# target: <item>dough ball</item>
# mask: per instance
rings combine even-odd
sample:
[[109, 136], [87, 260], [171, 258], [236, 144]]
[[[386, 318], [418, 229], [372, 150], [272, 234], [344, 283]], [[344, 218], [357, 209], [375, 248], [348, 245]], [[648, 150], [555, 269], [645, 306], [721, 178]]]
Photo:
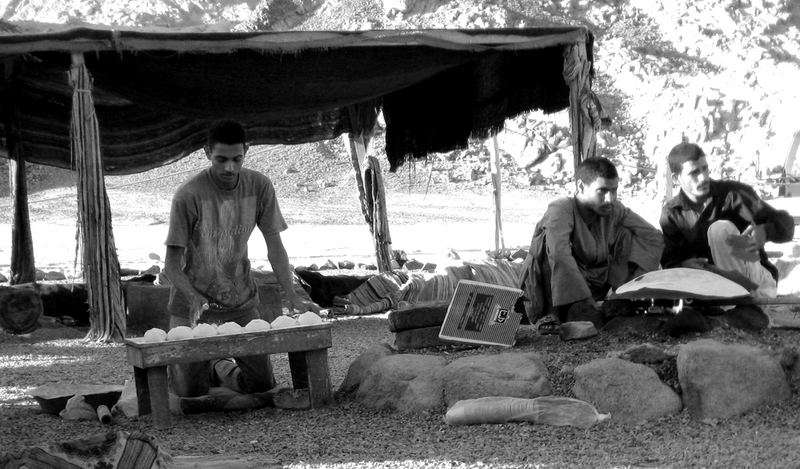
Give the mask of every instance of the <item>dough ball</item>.
[[167, 334], [167, 340], [176, 340], [189, 339], [193, 337], [193, 333], [191, 328], [187, 326], [178, 326], [171, 329]]
[[218, 334], [223, 335], [235, 334], [243, 332], [242, 327], [238, 324], [234, 322], [226, 322], [218, 327]]
[[311, 325], [318, 324], [322, 323], [322, 318], [314, 312], [308, 311], [299, 315], [297, 319], [298, 324], [303, 325]]
[[159, 328], [151, 328], [145, 332], [143, 337], [146, 342], [164, 342], [167, 338], [167, 333], [163, 330]]
[[270, 323], [268, 321], [261, 319], [253, 319], [244, 327], [245, 331], [251, 332], [254, 331], [265, 331], [271, 329]]
[[217, 336], [217, 329], [210, 324], [204, 323], [196, 325], [193, 329], [193, 336], [196, 338]]
[[272, 329], [278, 329], [283, 328], [294, 327], [298, 325], [296, 320], [290, 316], [285, 315], [281, 315], [272, 322], [271, 325]]

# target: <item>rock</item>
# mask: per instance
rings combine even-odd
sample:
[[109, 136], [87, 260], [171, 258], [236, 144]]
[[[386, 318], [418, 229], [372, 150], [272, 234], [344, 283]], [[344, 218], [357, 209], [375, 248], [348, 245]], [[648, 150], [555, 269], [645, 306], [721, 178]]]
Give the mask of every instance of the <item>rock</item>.
[[404, 270], [408, 270], [409, 271], [414, 270], [418, 270], [422, 268], [424, 264], [421, 262], [415, 259], [411, 259], [407, 261], [406, 261], [403, 265]]
[[624, 423], [636, 423], [680, 412], [683, 405], [679, 396], [659, 379], [655, 371], [646, 366], [615, 358], [596, 359], [574, 369], [575, 384], [573, 390], [575, 396], [596, 406], [599, 412], [610, 413], [613, 421]]
[[676, 353], [672, 353], [664, 349], [649, 343], [633, 346], [632, 346], [621, 353], [618, 358], [636, 363], [644, 364], [653, 363], [660, 363], [675, 358], [677, 354]]
[[458, 260], [460, 259], [460, 254], [459, 256], [458, 252], [451, 248], [452, 249], [449, 249], [447, 253], [447, 257], [451, 259]]
[[684, 308], [682, 311], [666, 320], [662, 326], [663, 332], [672, 337], [679, 337], [688, 334], [699, 334], [711, 330], [711, 324], [707, 317], [702, 314], [699, 310], [692, 308]]
[[339, 261], [337, 265], [339, 269], [345, 269], [349, 270], [354, 268], [355, 267], [355, 263], [354, 262], [345, 260], [346, 261]]
[[447, 343], [439, 339], [440, 326], [432, 326], [405, 330], [396, 332], [394, 345], [397, 350], [410, 350], [443, 345]]
[[438, 264], [427, 262], [421, 267], [422, 272], [435, 273]]
[[357, 357], [350, 365], [346, 376], [339, 388], [337, 392], [351, 392], [357, 390], [369, 367], [380, 359], [394, 353], [389, 344], [382, 343], [380, 344], [371, 346]]
[[8, 282], [8, 278], [4, 275], [1, 272], [0, 275], [0, 283], [4, 283]]
[[47, 281], [55, 281], [66, 280], [66, 277], [63, 272], [59, 271], [49, 271], [45, 273], [44, 280]]
[[35, 277], [34, 277], [36, 281], [41, 281], [45, 280], [46, 274], [45, 272], [39, 269], [35, 269]]
[[509, 256], [512, 261], [516, 259], [525, 260], [527, 256], [528, 252], [527, 250], [523, 249], [517, 249], [517, 250]]
[[761, 405], [781, 401], [790, 397], [791, 393], [785, 374], [779, 362], [762, 349], [743, 344], [726, 345], [710, 339], [702, 339], [681, 346], [677, 360], [678, 374], [683, 395], [684, 404], [692, 416], [698, 419], [717, 418], [726, 418], [744, 413]]
[[338, 269], [338, 265], [331, 260], [329, 258], [326, 263], [319, 267], [319, 270], [334, 270]]
[[443, 385], [440, 375], [447, 362], [443, 357], [428, 355], [402, 354], [394, 354], [379, 359], [368, 369], [357, 391], [356, 398], [363, 405], [370, 408], [392, 410], [405, 413], [434, 410], [442, 406]]
[[769, 317], [764, 313], [762, 309], [755, 305], [739, 305], [726, 311], [723, 316], [723, 320], [731, 327], [750, 332], [758, 332], [768, 327], [769, 323]]
[[589, 321], [569, 321], [561, 324], [559, 331], [560, 338], [564, 341], [584, 339], [596, 336], [598, 332], [593, 323]]
[[499, 396], [529, 398], [548, 395], [552, 392], [547, 368], [538, 353], [505, 353], [464, 357], [450, 363], [442, 372], [446, 403], [448, 407], [460, 400], [491, 396]]

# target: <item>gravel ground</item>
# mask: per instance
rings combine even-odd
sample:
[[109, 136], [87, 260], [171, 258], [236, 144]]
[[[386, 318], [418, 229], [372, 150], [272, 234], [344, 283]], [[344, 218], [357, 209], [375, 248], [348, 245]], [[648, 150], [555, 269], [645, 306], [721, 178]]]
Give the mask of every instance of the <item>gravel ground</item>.
[[[795, 394], [789, 401], [723, 421], [693, 421], [684, 413], [639, 425], [623, 425], [608, 421], [587, 430], [528, 424], [517, 424], [450, 427], [443, 422], [444, 408], [435, 412], [407, 415], [368, 410], [346, 395], [338, 395], [335, 404], [325, 409], [302, 411], [266, 409], [176, 417], [173, 428], [163, 430], [152, 427], [149, 419], [114, 418], [113, 428], [129, 431], [140, 430], [153, 436], [171, 455], [244, 456], [257, 458], [264, 467], [307, 467], [311, 468], [480, 467], [800, 467], [800, 398]], [[133, 376], [121, 346], [82, 343], [80, 329], [39, 329], [30, 338], [0, 335], [0, 449], [13, 452], [29, 446], [84, 437], [107, 429], [97, 422], [73, 422], [40, 413], [37, 404], [25, 393], [45, 383], [121, 384]], [[542, 354], [548, 366], [556, 395], [571, 395], [571, 368], [579, 364], [638, 343], [659, 341], [665, 347], [679, 344], [674, 339], [603, 334], [587, 341], [564, 343], [555, 336], [538, 336], [528, 325], [520, 328], [515, 351], [536, 351]], [[384, 315], [335, 320], [330, 361], [332, 385], [338, 388], [355, 356], [373, 344], [393, 341]], [[718, 330], [705, 335], [726, 342], [746, 342], [772, 348], [798, 347], [798, 331], [770, 330], [756, 336], [729, 330]], [[450, 360], [469, 354], [502, 352], [496, 348], [440, 347], [419, 352], [441, 354]], [[282, 356], [274, 358], [278, 381], [289, 383], [288, 362]]]

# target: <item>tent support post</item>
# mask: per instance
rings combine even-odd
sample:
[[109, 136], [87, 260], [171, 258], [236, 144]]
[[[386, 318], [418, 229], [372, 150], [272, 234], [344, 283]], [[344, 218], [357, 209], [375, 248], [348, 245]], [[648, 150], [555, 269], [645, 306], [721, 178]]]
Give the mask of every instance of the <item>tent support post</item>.
[[20, 130], [18, 108], [13, 87], [13, 77], [14, 61], [6, 60], [3, 64], [4, 78], [3, 95], [3, 101], [7, 103], [5, 119], [7, 149], [8, 149], [9, 186], [13, 207], [13, 214], [11, 246], [10, 274], [9, 283], [14, 284], [35, 282], [35, 264], [27, 194], [26, 165], [19, 143], [19, 134]]
[[78, 212], [84, 274], [88, 291], [90, 318], [90, 329], [85, 339], [106, 342], [120, 340], [125, 337], [126, 319], [119, 272], [119, 265], [112, 231], [110, 206], [104, 182], [104, 171], [100, 145], [99, 128], [92, 95], [90, 76], [81, 53], [73, 53], [70, 80], [73, 90], [71, 126], [71, 137], [72, 153], [78, 176]]
[[570, 107], [569, 112], [572, 138], [574, 161], [574, 168], [583, 160], [595, 156], [596, 152], [596, 133], [600, 125], [599, 109], [595, 102], [595, 98], [591, 90], [591, 64], [587, 59], [586, 42], [582, 41], [570, 46], [565, 49], [564, 60], [564, 78], [569, 87], [569, 97]]
[[500, 165], [499, 147], [496, 134], [490, 139], [489, 146], [491, 156], [490, 161], [492, 185], [493, 185], [493, 208], [495, 232], [495, 252], [499, 254], [505, 247], [502, 225], [501, 190], [501, 179], [502, 173]]
[[348, 138], [352, 162], [354, 170], [356, 182], [359, 193], [359, 199], [361, 210], [367, 224], [369, 225], [371, 233], [373, 229], [371, 215], [367, 210], [362, 167], [364, 167], [366, 155], [366, 149], [368, 142], [368, 138], [360, 135], [356, 137], [348, 133]]
[[383, 181], [379, 163], [375, 157], [366, 155], [366, 150], [368, 138], [361, 135], [355, 137], [349, 133], [349, 140], [352, 160], [355, 172], [355, 176], [359, 191], [359, 198], [363, 215], [373, 238], [375, 248], [376, 262], [379, 272], [391, 271], [392, 252], [386, 208], [385, 194]]
[[392, 246], [389, 231], [384, 185], [379, 162], [375, 156], [368, 156], [365, 165], [364, 182], [367, 207], [372, 217], [372, 223], [371, 227], [375, 248], [377, 265], [379, 272], [390, 272], [392, 268]]

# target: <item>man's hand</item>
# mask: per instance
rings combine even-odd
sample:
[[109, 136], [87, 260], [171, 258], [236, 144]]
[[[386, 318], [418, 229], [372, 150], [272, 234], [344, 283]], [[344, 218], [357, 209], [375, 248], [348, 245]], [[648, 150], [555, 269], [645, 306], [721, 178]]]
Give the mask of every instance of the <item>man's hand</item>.
[[315, 303], [311, 301], [306, 300], [296, 296], [288, 300], [290, 301], [294, 312], [302, 313], [308, 311], [312, 311], [315, 313], [319, 314], [321, 310], [320, 306]]
[[691, 258], [683, 261], [681, 264], [682, 267], [695, 269], [706, 270], [709, 264], [708, 259], [706, 258]]
[[190, 307], [191, 314], [190, 321], [190, 326], [194, 327], [201, 316], [205, 311], [209, 309], [209, 305], [207, 301], [203, 298], [199, 296], [193, 296], [191, 300]]
[[766, 234], [763, 226], [751, 224], [739, 235], [731, 235], [727, 237], [726, 242], [731, 248], [731, 254], [735, 257], [748, 262], [756, 262], [760, 260], [760, 256], [759, 252], [766, 240]]

